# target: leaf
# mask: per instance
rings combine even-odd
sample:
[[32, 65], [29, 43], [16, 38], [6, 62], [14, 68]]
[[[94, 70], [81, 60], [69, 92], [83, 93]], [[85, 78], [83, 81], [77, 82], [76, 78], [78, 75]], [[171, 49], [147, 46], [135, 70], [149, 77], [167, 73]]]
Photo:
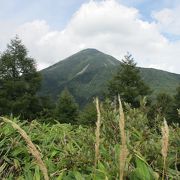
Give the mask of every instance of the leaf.
[[100, 162], [98, 164], [98, 170], [104, 173], [105, 175], [106, 173], [106, 169], [104, 165]]
[[7, 139], [8, 138], [4, 138], [4, 139], [0, 141], [0, 147], [1, 147], [6, 143]]
[[33, 179], [36, 180], [41, 180], [40, 175], [39, 167], [37, 166], [36, 165], [35, 172]]
[[27, 151], [24, 147], [16, 147], [16, 149], [12, 151], [12, 156], [16, 157], [20, 154], [24, 154], [28, 152]]
[[53, 150], [51, 154], [51, 158], [55, 156], [55, 155], [59, 153], [59, 151], [55, 150]]
[[0, 173], [2, 173], [5, 168], [7, 164], [5, 161], [0, 167]]
[[98, 164], [98, 170], [97, 168], [96, 173], [93, 178], [94, 180], [98, 180], [105, 179], [108, 174], [107, 173], [106, 167], [100, 162]]
[[138, 155], [137, 155], [135, 160], [136, 162], [136, 168], [130, 175], [130, 180], [152, 180], [156, 179], [155, 176], [155, 174], [151, 168], [143, 158]]
[[62, 180], [64, 175], [64, 171], [62, 172], [61, 172], [59, 176], [58, 175], [57, 180]]
[[14, 165], [17, 170], [19, 167], [21, 167], [20, 162], [16, 159], [14, 159]]
[[76, 179], [77, 180], [84, 180], [84, 179], [81, 174], [77, 171], [74, 171], [73, 173]]

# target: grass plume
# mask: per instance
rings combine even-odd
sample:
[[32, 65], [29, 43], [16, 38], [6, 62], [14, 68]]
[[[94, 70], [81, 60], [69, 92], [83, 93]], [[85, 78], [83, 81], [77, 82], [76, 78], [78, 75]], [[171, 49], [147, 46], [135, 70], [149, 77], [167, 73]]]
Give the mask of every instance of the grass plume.
[[95, 169], [99, 160], [99, 155], [100, 157], [99, 152], [100, 138], [100, 132], [101, 118], [100, 108], [99, 104], [99, 100], [100, 99], [96, 98], [96, 104], [97, 116], [96, 129], [95, 133], [96, 137], [95, 148]]
[[164, 180], [165, 173], [166, 167], [166, 162], [168, 150], [169, 140], [169, 129], [166, 121], [164, 118], [164, 122], [162, 128], [161, 127], [162, 133], [162, 148], [161, 152], [163, 157], [163, 169], [162, 180]]
[[0, 117], [4, 122], [11, 124], [13, 128], [19, 132], [19, 133], [23, 138], [27, 144], [27, 146], [30, 152], [36, 160], [36, 161], [40, 168], [43, 174], [45, 180], [49, 180], [48, 172], [46, 167], [44, 163], [41, 158], [41, 154], [40, 153], [32, 142], [30, 138], [24, 130], [17, 124], [9, 119], [4, 117]]
[[119, 161], [120, 171], [119, 169], [120, 176], [120, 180], [123, 180], [124, 172], [126, 162], [127, 154], [128, 156], [128, 151], [126, 143], [126, 139], [125, 126], [125, 120], [122, 104], [120, 98], [120, 96], [118, 96], [119, 106], [119, 125], [121, 140], [120, 152]]

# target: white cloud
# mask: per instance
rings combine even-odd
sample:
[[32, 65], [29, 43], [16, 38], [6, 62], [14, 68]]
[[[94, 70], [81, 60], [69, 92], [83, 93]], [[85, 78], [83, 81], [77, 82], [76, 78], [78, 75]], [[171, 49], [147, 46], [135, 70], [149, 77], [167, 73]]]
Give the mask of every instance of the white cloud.
[[168, 66], [170, 65], [163, 63], [165, 64], [151, 64], [147, 67], [149, 68], [162, 69], [167, 69], [172, 72], [173, 72], [174, 69], [173, 66]]
[[170, 33], [176, 35], [180, 35], [180, 6], [177, 7], [173, 9], [170, 9], [166, 8], [161, 10], [157, 12], [155, 12], [151, 15], [157, 20], [157, 24], [159, 28], [162, 32]]
[[30, 55], [36, 58], [38, 62], [39, 68], [46, 67], [84, 48], [96, 48], [104, 52], [112, 55], [121, 60], [128, 50], [133, 55], [139, 66], [150, 67], [159, 67], [162, 69], [174, 72], [180, 73], [179, 66], [180, 68], [180, 61], [178, 61], [178, 57], [180, 57], [180, 42], [171, 42], [160, 33], [159, 26], [156, 22], [149, 23], [140, 19], [141, 16], [137, 9], [124, 6], [114, 0], [107, 0], [105, 1], [91, 1], [81, 6], [81, 8], [77, 11], [63, 30], [52, 30], [48, 23], [42, 20], [36, 20], [32, 22], [29, 22], [17, 27], [14, 34], [19, 34], [20, 38], [22, 38], [24, 43], [30, 51]]

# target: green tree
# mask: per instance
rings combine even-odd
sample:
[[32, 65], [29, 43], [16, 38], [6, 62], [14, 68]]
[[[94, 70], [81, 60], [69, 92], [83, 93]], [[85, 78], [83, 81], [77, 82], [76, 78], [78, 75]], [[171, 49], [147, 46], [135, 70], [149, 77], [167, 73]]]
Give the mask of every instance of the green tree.
[[79, 115], [78, 121], [80, 124], [91, 125], [95, 125], [97, 120], [97, 113], [95, 105], [92, 101], [91, 103], [89, 103], [85, 106], [83, 110]]
[[148, 114], [149, 124], [152, 126], [157, 126], [161, 124], [162, 124], [162, 122], [164, 118], [168, 118], [168, 115], [173, 104], [173, 98], [168, 94], [164, 93], [160, 93], [156, 96], [156, 100], [155, 103], [151, 106], [149, 111]]
[[39, 121], [40, 119], [42, 122], [51, 123], [55, 123], [54, 119], [55, 113], [55, 104], [51, 97], [52, 96], [41, 96], [43, 97], [39, 97], [39, 102], [41, 109], [38, 114]]
[[15, 116], [21, 116], [22, 118], [33, 119], [39, 110], [38, 99], [36, 93], [40, 86], [41, 78], [40, 74], [37, 72], [36, 67], [35, 60], [27, 56], [27, 50], [18, 37], [15, 37], [7, 46], [7, 50], [1, 54], [0, 59], [0, 115], [9, 115], [11, 114]]
[[117, 72], [108, 85], [108, 96], [112, 99], [119, 94], [120, 94], [122, 100], [129, 103], [134, 107], [140, 106], [139, 105], [140, 97], [148, 95], [151, 92], [149, 88], [143, 81], [140, 75], [140, 71], [139, 68], [137, 68], [133, 58], [132, 59], [132, 55], [128, 54], [126, 55], [125, 55], [119, 68]]
[[57, 118], [59, 122], [64, 123], [68, 123], [75, 124], [77, 122], [78, 112], [78, 106], [75, 101], [73, 97], [67, 89], [64, 89], [61, 93], [59, 97], [58, 101], [56, 105], [56, 118]]
[[180, 123], [180, 113], [179, 115], [178, 111], [180, 108], [180, 84], [179, 86], [176, 90], [176, 94], [174, 95], [174, 99], [172, 107], [170, 108], [170, 112], [168, 114], [168, 122], [171, 123]]

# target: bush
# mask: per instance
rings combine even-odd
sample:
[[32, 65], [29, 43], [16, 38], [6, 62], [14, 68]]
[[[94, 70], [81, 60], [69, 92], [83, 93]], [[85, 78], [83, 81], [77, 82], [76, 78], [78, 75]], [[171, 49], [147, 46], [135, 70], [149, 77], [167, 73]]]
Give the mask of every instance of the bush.
[[[12, 119], [24, 129], [38, 149], [42, 153], [42, 158], [46, 165], [51, 179], [107, 179], [119, 179], [119, 154], [122, 152], [121, 139], [119, 128], [123, 124], [119, 124], [119, 111], [117, 107], [113, 105], [110, 101], [107, 101], [100, 105], [101, 116], [100, 139], [100, 145], [99, 149], [100, 157], [96, 168], [94, 167], [95, 147], [95, 131], [94, 127], [83, 127], [79, 125], [61, 124], [57, 122], [53, 125], [37, 122], [39, 121], [26, 122], [22, 123], [16, 119]], [[132, 180], [135, 179], [157, 179], [162, 176], [163, 160], [161, 153], [161, 143], [162, 136], [160, 132], [160, 126], [156, 128], [150, 128], [144, 104], [139, 108], [132, 108], [127, 104], [125, 104], [125, 131], [127, 139], [126, 140], [128, 151], [128, 156], [126, 160], [126, 165], [124, 169], [124, 178]], [[0, 121], [0, 147], [1, 151], [0, 168], [0, 178], [14, 179], [37, 179], [35, 178], [42, 179], [42, 175], [37, 164], [34, 162], [34, 158], [29, 154], [28, 149], [20, 135], [13, 129], [11, 125]], [[166, 178], [173, 179], [177, 179], [180, 174], [180, 147], [180, 129], [178, 125], [169, 126], [169, 142], [166, 172]]]

